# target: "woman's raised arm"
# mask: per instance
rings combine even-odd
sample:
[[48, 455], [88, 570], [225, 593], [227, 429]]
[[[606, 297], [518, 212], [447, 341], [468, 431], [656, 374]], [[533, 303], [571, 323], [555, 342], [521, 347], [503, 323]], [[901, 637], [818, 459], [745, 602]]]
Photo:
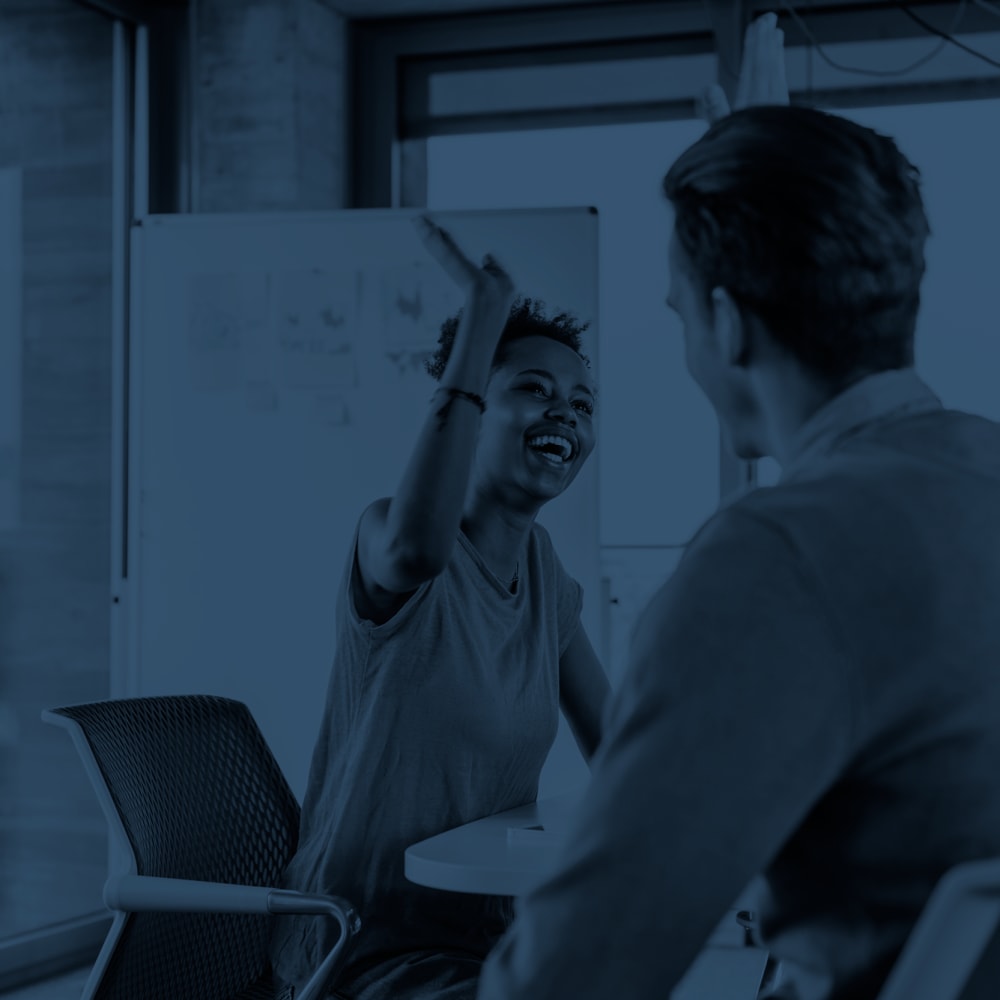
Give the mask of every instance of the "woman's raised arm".
[[491, 256], [485, 257], [481, 267], [471, 262], [448, 233], [425, 217], [417, 222], [426, 247], [465, 293], [465, 302], [448, 362], [395, 495], [372, 504], [363, 514], [359, 528], [358, 568], [369, 605], [390, 613], [420, 584], [445, 569], [457, 538], [475, 451], [482, 409], [476, 400], [484, 398], [494, 355], [514, 298], [514, 287], [509, 276]]

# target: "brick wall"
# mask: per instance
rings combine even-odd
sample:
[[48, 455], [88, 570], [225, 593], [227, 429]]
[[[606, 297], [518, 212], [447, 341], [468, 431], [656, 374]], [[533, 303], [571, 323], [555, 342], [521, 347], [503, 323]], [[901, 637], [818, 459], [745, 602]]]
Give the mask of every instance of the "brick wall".
[[195, 208], [200, 211], [253, 211], [275, 209], [334, 209], [346, 206], [346, 21], [321, 0], [197, 0], [195, 7], [194, 62]]
[[[106, 17], [72, 0], [0, 0], [0, 166], [22, 172], [22, 319], [20, 331], [7, 323], [0, 337], [19, 337], [20, 370], [2, 373], [5, 379], [20, 379], [19, 522], [0, 534], [0, 886], [0, 937], [103, 908], [99, 894], [106, 872], [105, 825], [68, 738], [39, 720], [41, 707], [108, 697], [110, 658], [111, 292], [111, 135], [112, 23]], [[345, 22], [321, 0], [196, 0], [193, 95], [197, 208], [205, 212], [340, 208], [345, 203]]]
[[0, 936], [99, 908], [106, 854], [103, 821], [68, 739], [39, 721], [41, 707], [106, 697], [109, 692], [111, 236], [111, 26], [107, 19], [66, 0], [0, 0], [0, 166], [20, 169], [22, 189], [22, 321], [20, 330], [4, 327], [0, 337], [20, 337], [20, 371], [3, 373], [3, 379], [20, 378], [19, 521], [0, 535], [0, 698], [4, 722], [0, 733]]

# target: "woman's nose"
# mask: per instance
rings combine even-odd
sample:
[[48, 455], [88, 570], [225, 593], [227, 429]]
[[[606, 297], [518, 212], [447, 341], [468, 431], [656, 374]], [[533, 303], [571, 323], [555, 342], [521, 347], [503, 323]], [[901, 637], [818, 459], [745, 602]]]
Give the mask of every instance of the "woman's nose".
[[575, 412], [569, 400], [558, 398], [554, 398], [551, 402], [547, 412], [550, 418], [566, 423], [572, 426], [576, 426], [576, 417]]

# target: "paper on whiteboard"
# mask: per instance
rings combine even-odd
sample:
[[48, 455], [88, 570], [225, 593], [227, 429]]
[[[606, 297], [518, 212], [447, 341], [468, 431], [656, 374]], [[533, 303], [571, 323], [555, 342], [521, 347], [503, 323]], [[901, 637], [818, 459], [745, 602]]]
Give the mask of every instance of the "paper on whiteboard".
[[310, 412], [312, 420], [320, 424], [331, 427], [349, 427], [351, 423], [351, 413], [347, 400], [343, 395], [329, 392], [325, 393], [318, 393], [312, 398]]
[[231, 390], [243, 387], [248, 370], [248, 359], [255, 354], [259, 354], [267, 325], [268, 307], [268, 278], [266, 274], [228, 273], [204, 274], [193, 274], [188, 283], [188, 338], [192, 380], [196, 388], [206, 390]]
[[417, 363], [435, 351], [443, 321], [456, 313], [461, 306], [463, 296], [434, 262], [414, 261], [408, 265], [384, 270], [381, 282], [382, 310], [382, 340], [385, 353], [389, 359], [404, 367], [417, 367]]
[[283, 384], [290, 388], [345, 389], [356, 387], [358, 379], [354, 340], [358, 323], [358, 273], [332, 273], [317, 269], [274, 274], [275, 301], [274, 334], [280, 359], [279, 366]]
[[279, 395], [276, 387], [272, 382], [265, 379], [252, 379], [247, 382], [247, 405], [250, 412], [263, 413], [270, 413], [276, 411], [279, 407]]

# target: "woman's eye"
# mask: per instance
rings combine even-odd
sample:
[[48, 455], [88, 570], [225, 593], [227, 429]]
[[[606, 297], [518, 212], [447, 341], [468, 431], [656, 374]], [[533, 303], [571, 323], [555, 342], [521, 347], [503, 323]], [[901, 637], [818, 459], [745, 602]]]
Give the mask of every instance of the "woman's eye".
[[574, 407], [592, 416], [594, 410], [593, 404], [588, 401], [578, 400], [573, 403]]
[[540, 383], [535, 382], [524, 385], [524, 388], [530, 391], [538, 392], [544, 395], [547, 394], [547, 390], [545, 386]]

